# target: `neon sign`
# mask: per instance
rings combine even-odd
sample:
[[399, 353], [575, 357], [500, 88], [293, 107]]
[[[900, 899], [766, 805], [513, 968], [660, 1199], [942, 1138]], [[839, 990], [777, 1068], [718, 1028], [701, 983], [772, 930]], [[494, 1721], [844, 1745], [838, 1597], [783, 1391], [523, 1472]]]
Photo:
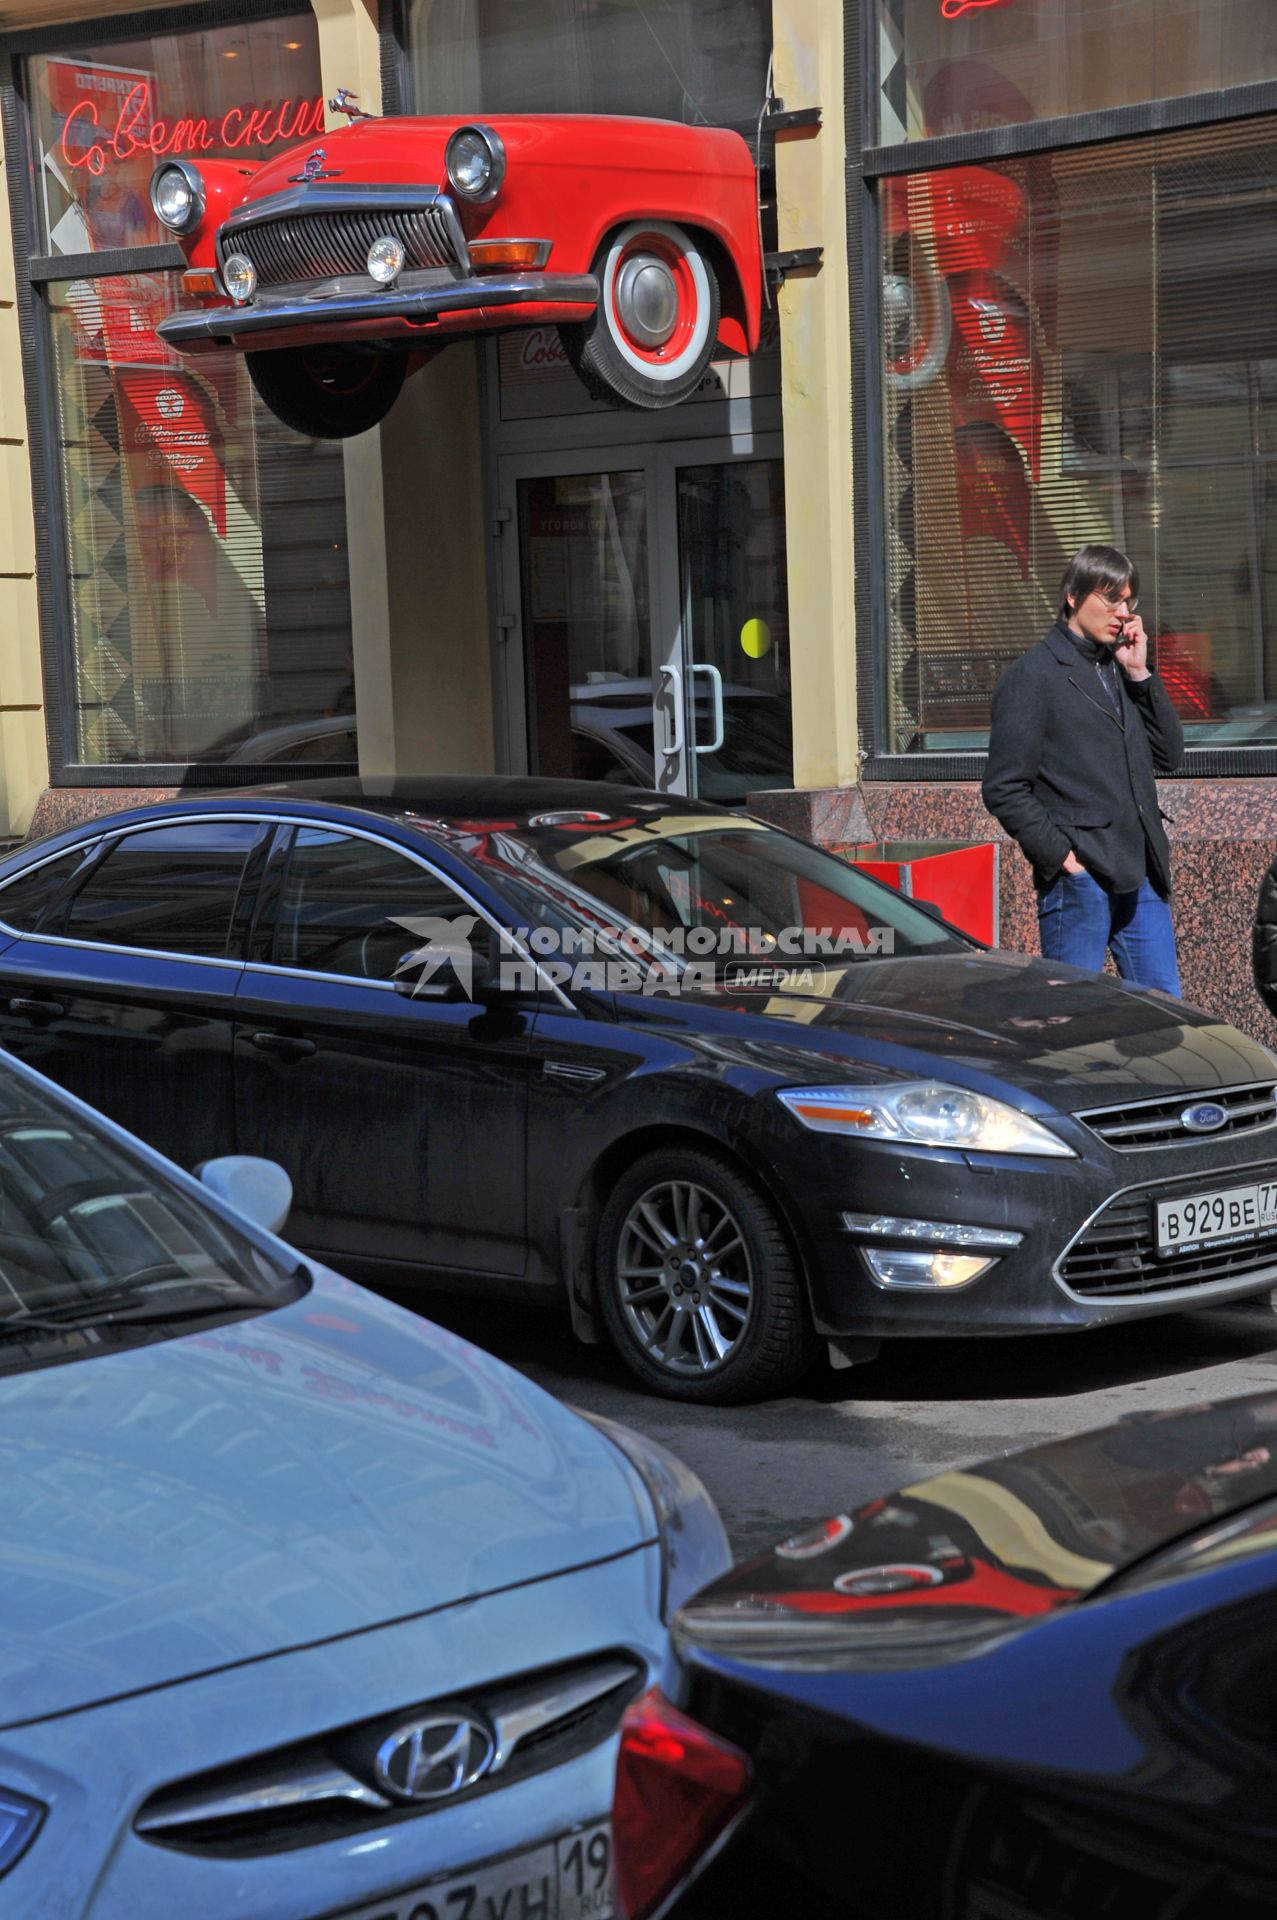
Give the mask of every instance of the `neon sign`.
[[980, 10], [1002, 5], [1011, 4], [1011, 0], [941, 0], [940, 12], [945, 20], [954, 20], [971, 11]]
[[102, 175], [109, 161], [125, 162], [140, 154], [154, 158], [265, 146], [281, 141], [301, 141], [324, 130], [324, 99], [289, 99], [260, 106], [233, 106], [218, 118], [184, 117], [169, 121], [153, 117], [150, 83], [140, 79], [122, 99], [116, 125], [110, 133], [101, 128], [97, 102], [83, 97], [69, 110], [60, 133], [61, 159], [72, 169], [85, 169], [94, 177]]

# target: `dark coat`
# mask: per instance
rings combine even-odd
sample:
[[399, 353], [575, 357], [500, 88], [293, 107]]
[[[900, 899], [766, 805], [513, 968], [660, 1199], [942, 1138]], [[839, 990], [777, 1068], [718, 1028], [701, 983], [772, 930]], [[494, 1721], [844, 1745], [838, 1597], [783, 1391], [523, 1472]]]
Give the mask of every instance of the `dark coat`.
[[1171, 862], [1154, 776], [1174, 772], [1183, 754], [1183, 729], [1157, 673], [1138, 683], [1116, 669], [1122, 700], [1121, 719], [1090, 662], [1058, 623], [1039, 643], [1006, 667], [994, 691], [989, 755], [982, 788], [985, 805], [1031, 860], [1037, 885], [1050, 885], [1072, 849], [1088, 871], [1117, 891], [1133, 890], [1146, 875], [1169, 893]]

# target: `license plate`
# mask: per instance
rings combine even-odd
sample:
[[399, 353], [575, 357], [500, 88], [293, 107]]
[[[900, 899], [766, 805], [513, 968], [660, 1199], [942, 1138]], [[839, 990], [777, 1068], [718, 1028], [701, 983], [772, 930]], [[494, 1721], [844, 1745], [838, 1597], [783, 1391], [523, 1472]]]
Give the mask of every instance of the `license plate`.
[[529, 1850], [481, 1864], [465, 1874], [436, 1880], [359, 1908], [345, 1910], [333, 1920], [611, 1920], [611, 1829], [606, 1821]]
[[1277, 1228], [1277, 1180], [1207, 1192], [1157, 1203], [1157, 1252], [1162, 1255], [1194, 1250], [1204, 1245], [1246, 1241]]

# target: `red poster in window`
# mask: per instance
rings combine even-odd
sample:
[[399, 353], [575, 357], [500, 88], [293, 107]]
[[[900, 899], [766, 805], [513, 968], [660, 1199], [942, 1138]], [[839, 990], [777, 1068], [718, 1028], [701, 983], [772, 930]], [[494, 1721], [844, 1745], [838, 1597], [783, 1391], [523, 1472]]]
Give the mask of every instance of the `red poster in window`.
[[974, 274], [953, 275], [948, 281], [953, 314], [953, 338], [949, 358], [949, 389], [955, 420], [959, 426], [982, 421], [999, 426], [1014, 440], [1027, 460], [1035, 485], [1040, 479], [1043, 376], [1040, 358], [1033, 345], [1031, 317], [1015, 290], [995, 274]]
[[977, 423], [957, 430], [955, 441], [961, 534], [964, 543], [975, 538], [987, 538], [1010, 550], [1016, 557], [1021, 578], [1028, 579], [1031, 495], [1020, 452], [1002, 430], [990, 424]]
[[935, 173], [929, 178], [937, 265], [943, 274], [1003, 269], [1015, 255], [1023, 253], [1028, 226], [1028, 210], [1023, 187], [1007, 174], [977, 167], [961, 167]]
[[227, 509], [224, 441], [217, 422], [215, 404], [194, 377], [181, 371], [125, 369], [116, 373], [115, 385], [121, 436], [121, 455], [130, 463], [133, 491], [171, 481], [206, 508], [217, 533], [224, 539], [227, 531]]

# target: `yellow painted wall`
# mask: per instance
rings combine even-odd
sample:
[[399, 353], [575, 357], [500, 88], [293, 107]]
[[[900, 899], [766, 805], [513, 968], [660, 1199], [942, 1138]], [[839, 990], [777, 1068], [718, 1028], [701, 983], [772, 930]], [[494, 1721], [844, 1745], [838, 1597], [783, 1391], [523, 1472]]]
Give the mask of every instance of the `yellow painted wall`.
[[847, 786], [859, 778], [856, 684], [851, 416], [852, 366], [847, 251], [842, 7], [809, 0], [773, 0], [775, 52], [774, 89], [789, 110], [818, 106], [822, 112], [821, 128], [776, 136], [779, 248], [821, 247], [824, 261], [818, 271], [793, 274], [780, 289], [789, 607], [796, 788]]
[[37, 799], [49, 779], [35, 578], [34, 521], [8, 189], [6, 154], [4, 179], [0, 179], [0, 839], [26, 833]]

